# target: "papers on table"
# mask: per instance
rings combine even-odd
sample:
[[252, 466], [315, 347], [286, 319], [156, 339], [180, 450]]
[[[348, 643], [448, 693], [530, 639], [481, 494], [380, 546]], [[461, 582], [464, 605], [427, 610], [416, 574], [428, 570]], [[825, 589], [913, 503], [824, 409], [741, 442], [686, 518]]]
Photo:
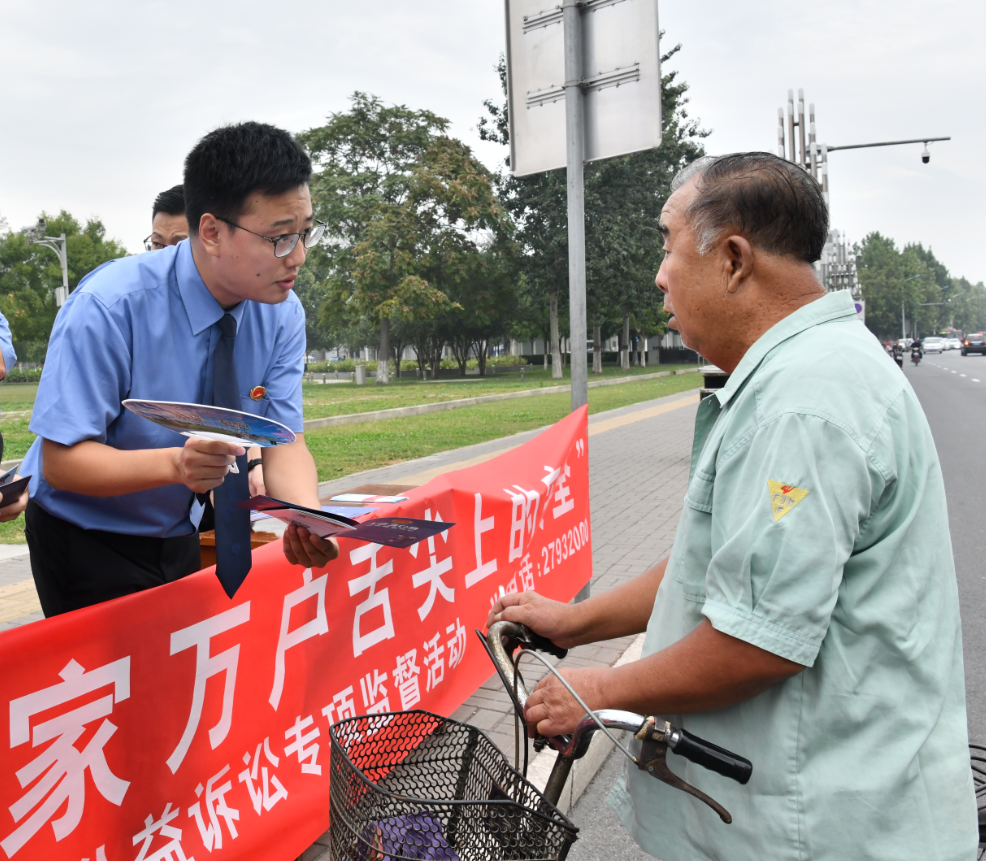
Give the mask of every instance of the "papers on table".
[[[378, 518], [362, 523], [343, 515], [327, 511], [307, 508], [265, 496], [257, 496], [237, 504], [237, 507], [260, 511], [287, 523], [294, 523], [323, 538], [336, 537], [350, 538], [400, 548], [406, 548], [449, 529], [455, 524], [401, 517], [390, 517]], [[360, 509], [360, 513], [366, 513], [366, 509]]]
[[404, 496], [383, 496], [368, 494], [347, 493], [331, 497], [332, 501], [355, 503], [397, 503], [407, 501], [408, 497]]
[[[323, 506], [321, 511], [349, 518], [356, 518], [367, 514], [378, 509], [376, 507], [334, 506]], [[254, 522], [265, 519], [271, 519], [272, 515], [263, 511], [257, 510], [251, 510], [250, 515], [251, 522]]]

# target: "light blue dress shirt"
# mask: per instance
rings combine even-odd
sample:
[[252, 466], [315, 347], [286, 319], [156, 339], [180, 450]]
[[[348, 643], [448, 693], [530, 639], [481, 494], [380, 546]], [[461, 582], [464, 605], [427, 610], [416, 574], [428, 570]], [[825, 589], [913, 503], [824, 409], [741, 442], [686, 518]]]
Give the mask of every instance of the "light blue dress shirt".
[[[220, 334], [216, 323], [226, 313], [201, 280], [187, 240], [173, 247], [106, 263], [84, 278], [57, 316], [29, 429], [38, 435], [21, 468], [21, 474], [32, 474], [31, 497], [49, 513], [83, 528], [154, 537], [182, 536], [195, 531], [189, 513], [194, 494], [182, 484], [107, 498], [101, 498], [55, 490], [43, 478], [41, 437], [69, 446], [90, 439], [124, 451], [183, 446], [185, 438], [123, 409], [121, 401], [132, 398], [211, 404], [212, 398], [213, 354]], [[229, 311], [237, 321], [235, 357], [243, 411], [272, 418], [297, 432], [303, 432], [301, 387], [306, 346], [304, 310], [294, 293], [278, 306], [245, 301]], [[253, 400], [249, 394], [256, 385], [267, 388], [262, 400]]]
[[17, 359], [12, 340], [12, 336], [8, 322], [4, 316], [0, 313], [0, 355], [2, 355], [7, 373], [9, 373], [15, 366]]
[[2, 354], [7, 374], [15, 367], [17, 357], [13, 345], [11, 331], [7, 319], [0, 313], [0, 354]]

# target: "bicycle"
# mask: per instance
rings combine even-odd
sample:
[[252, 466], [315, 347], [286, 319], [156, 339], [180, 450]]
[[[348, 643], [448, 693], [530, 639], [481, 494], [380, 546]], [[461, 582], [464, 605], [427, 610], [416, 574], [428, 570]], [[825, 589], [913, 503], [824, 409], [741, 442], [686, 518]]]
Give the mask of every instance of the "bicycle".
[[[333, 861], [480, 861], [566, 858], [579, 830], [556, 806], [575, 760], [585, 755], [594, 732], [601, 729], [642, 771], [704, 802], [728, 825], [733, 819], [714, 799], [677, 777], [666, 765], [669, 751], [745, 785], [752, 776], [751, 762], [655, 717], [608, 709], [591, 712], [559, 673], [536, 650], [563, 657], [568, 653], [517, 623], [498, 622], [480, 637], [513, 700], [519, 721], [528, 695], [518, 664], [522, 655], [533, 655], [560, 679], [587, 712], [572, 735], [535, 739], [536, 751], [550, 744], [558, 754], [543, 794], [526, 779], [528, 749], [525, 731], [523, 772], [516, 749], [514, 768], [484, 732], [466, 724], [421, 710], [361, 716], [340, 721], [331, 727], [330, 842]], [[630, 731], [641, 743], [640, 755], [631, 754], [613, 734], [617, 731]]]
[[986, 854], [986, 747], [973, 743], [969, 743], [970, 757], [976, 798], [980, 840], [977, 859], [983, 859]]

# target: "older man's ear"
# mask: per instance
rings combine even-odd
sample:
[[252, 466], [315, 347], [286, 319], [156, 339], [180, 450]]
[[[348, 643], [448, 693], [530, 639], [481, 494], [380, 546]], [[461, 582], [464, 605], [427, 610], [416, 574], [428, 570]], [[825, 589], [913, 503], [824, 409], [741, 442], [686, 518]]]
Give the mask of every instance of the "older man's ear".
[[744, 280], [752, 274], [754, 269], [754, 252], [750, 243], [745, 237], [738, 235], [730, 235], [721, 244], [727, 281], [727, 291], [734, 294], [739, 288]]

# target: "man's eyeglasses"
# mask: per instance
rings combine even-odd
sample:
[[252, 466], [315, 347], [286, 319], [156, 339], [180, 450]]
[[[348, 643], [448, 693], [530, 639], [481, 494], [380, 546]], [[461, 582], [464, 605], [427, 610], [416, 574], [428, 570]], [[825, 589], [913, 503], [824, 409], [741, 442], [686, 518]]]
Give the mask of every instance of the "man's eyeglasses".
[[146, 251], [160, 250], [172, 245], [178, 244], [178, 242], [185, 240], [188, 236], [180, 235], [173, 237], [171, 243], [165, 243], [153, 238], [154, 234], [152, 234], [143, 240], [143, 244]]
[[321, 222], [317, 222], [311, 227], [300, 233], [286, 234], [274, 237], [268, 237], [245, 228], [227, 219], [215, 216], [221, 221], [232, 227], [243, 230], [269, 242], [274, 246], [274, 255], [278, 258], [286, 257], [293, 251], [300, 239], [304, 238], [304, 248], [309, 249], [315, 246], [323, 236], [326, 225]]

